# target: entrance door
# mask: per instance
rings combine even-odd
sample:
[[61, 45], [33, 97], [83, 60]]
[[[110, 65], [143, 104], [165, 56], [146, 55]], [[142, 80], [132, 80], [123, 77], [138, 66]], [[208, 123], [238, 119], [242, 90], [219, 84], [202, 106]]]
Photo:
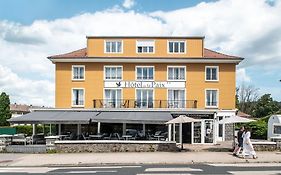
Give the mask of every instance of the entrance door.
[[182, 126], [182, 139], [183, 143], [189, 143], [190, 145], [191, 141], [191, 123], [183, 123]]
[[214, 139], [214, 133], [213, 120], [206, 119], [208, 120], [204, 120], [204, 124], [203, 126], [204, 130], [203, 134], [204, 138], [204, 143], [213, 143]]
[[[219, 141], [223, 141], [224, 126], [224, 124], [218, 124], [218, 136], [217, 140]], [[219, 116], [219, 120], [220, 122], [223, 118], [223, 116]]]

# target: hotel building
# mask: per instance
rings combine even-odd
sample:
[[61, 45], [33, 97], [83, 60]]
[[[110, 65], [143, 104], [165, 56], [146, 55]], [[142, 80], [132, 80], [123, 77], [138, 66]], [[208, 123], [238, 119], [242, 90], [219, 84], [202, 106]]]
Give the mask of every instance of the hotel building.
[[[151, 135], [158, 131], [166, 133], [166, 140], [178, 141], [178, 133], [182, 131], [183, 143], [213, 143], [226, 140], [233, 134], [231, 127], [224, 124], [220, 124], [219, 120], [236, 115], [235, 101], [236, 83], [236, 66], [244, 59], [239, 57], [224, 54], [204, 48], [204, 37], [196, 37], [148, 36], [87, 36], [87, 47], [73, 52], [47, 57], [55, 66], [55, 110], [34, 111], [47, 118], [33, 117], [26, 119], [13, 120], [18, 123], [49, 124], [56, 124], [59, 132], [70, 130], [79, 134], [86, 132], [97, 133], [114, 133], [126, 134], [128, 129], [140, 131], [145, 136]], [[166, 125], [165, 122], [181, 115], [199, 119], [199, 122], [187, 123], [180, 125]]]

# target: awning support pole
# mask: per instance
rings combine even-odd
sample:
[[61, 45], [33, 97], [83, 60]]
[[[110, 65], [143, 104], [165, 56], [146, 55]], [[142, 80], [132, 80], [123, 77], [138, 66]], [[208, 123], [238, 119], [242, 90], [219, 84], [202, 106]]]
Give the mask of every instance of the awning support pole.
[[126, 135], [126, 123], [123, 123], [123, 129], [122, 127], [123, 131], [122, 134], [125, 135]]
[[173, 141], [176, 141], [176, 128], [175, 130], [176, 127], [174, 122], [173, 125]]
[[168, 127], [168, 141], [171, 141], [172, 139], [172, 124], [169, 124]]
[[78, 139], [81, 134], [81, 124], [77, 124], [77, 133]]
[[98, 134], [100, 134], [100, 130], [101, 124], [102, 123], [98, 122], [97, 131]]
[[181, 149], [183, 149], [183, 145], [182, 134], [182, 123], [180, 123], [179, 133], [180, 132], [179, 134], [180, 138], [179, 137], [180, 141]]
[[32, 136], [36, 135], [36, 124], [32, 124], [33, 131], [32, 129], [33, 133], [32, 131]]
[[143, 124], [143, 133], [145, 137], [145, 133], [146, 127], [145, 129], [145, 124]]
[[50, 123], [49, 128], [49, 134], [51, 137], [52, 133], [52, 125]]
[[58, 124], [58, 135], [61, 135], [61, 124]]

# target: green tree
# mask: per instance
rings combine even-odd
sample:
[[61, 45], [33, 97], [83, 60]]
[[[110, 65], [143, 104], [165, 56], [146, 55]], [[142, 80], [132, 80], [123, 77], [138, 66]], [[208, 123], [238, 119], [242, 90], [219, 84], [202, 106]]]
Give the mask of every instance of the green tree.
[[10, 102], [9, 95], [8, 95], [4, 92], [2, 92], [0, 96], [0, 126], [8, 126], [9, 124], [8, 119], [11, 118], [10, 106]]
[[279, 110], [280, 110], [279, 106], [277, 101], [274, 101], [271, 96], [271, 94], [265, 94], [259, 98], [255, 106], [254, 107], [253, 111], [253, 115], [258, 118], [267, 116], [275, 113]]

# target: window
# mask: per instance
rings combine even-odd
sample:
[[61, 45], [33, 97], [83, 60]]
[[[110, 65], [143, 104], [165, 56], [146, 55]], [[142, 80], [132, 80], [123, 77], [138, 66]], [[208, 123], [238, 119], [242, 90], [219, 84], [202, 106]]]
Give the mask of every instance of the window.
[[218, 66], [209, 66], [205, 68], [205, 74], [206, 72], [205, 79], [207, 81], [218, 81]]
[[185, 67], [168, 67], [168, 80], [185, 80]]
[[72, 106], [84, 106], [84, 89], [73, 89], [72, 92]]
[[72, 80], [84, 80], [85, 78], [84, 73], [85, 75], [85, 66], [81, 65], [73, 65], [72, 68]]
[[169, 89], [168, 92], [168, 108], [184, 108], [185, 106], [185, 90], [175, 90]]
[[141, 108], [153, 108], [153, 90], [151, 89], [137, 89], [136, 92], [137, 96], [136, 107]]
[[149, 67], [149, 66], [147, 67], [139, 67], [135, 68], [137, 69], [137, 80], [153, 80], [154, 78], [154, 67]]
[[120, 108], [122, 103], [121, 100], [122, 100], [121, 97], [121, 89], [105, 89], [105, 96], [104, 107], [109, 108]]
[[273, 125], [273, 134], [281, 134], [281, 125]]
[[218, 107], [218, 90], [206, 90], [206, 107]]
[[169, 53], [185, 53], [185, 41], [168, 41], [168, 49]]
[[122, 78], [122, 66], [106, 66], [105, 69], [105, 80], [121, 80]]
[[122, 51], [122, 41], [105, 41], [105, 53], [121, 53]]
[[148, 41], [143, 40], [141, 41], [137, 41], [137, 53], [154, 53], [154, 41], [152, 41], [148, 40]]

